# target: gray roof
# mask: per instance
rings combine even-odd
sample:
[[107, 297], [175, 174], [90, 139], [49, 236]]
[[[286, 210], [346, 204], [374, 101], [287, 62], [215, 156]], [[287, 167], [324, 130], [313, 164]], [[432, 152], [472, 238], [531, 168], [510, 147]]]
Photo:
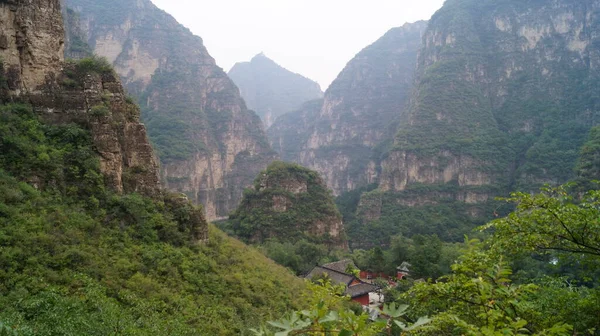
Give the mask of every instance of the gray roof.
[[322, 265], [323, 267], [334, 270], [339, 272], [346, 273], [346, 271], [348, 267], [348, 265], [351, 265], [354, 269], [358, 269], [358, 268], [353, 262], [351, 259], [347, 259], [339, 261], [330, 263]]
[[405, 261], [401, 265], [397, 267], [397, 270], [401, 271], [406, 272], [408, 273], [411, 266], [411, 264]]
[[[334, 284], [344, 284], [346, 287], [345, 294], [353, 298], [376, 291], [379, 287], [359, 280], [355, 276], [326, 267], [326, 265], [341, 266], [345, 261], [320, 266], [316, 266], [304, 277], [307, 279], [311, 279], [321, 276], [326, 273]], [[355, 280], [360, 281], [360, 283], [350, 286], [350, 284]]]
[[355, 277], [352, 275], [341, 272], [335, 270], [320, 266], [316, 266], [304, 277], [307, 279], [311, 279], [322, 276], [323, 274], [327, 274], [334, 284], [338, 284], [343, 283], [341, 284], [349, 285]]
[[375, 291], [379, 289], [380, 288], [376, 286], [368, 283], [362, 282], [360, 283], [346, 288], [345, 294], [350, 296], [352, 298], [364, 295]]

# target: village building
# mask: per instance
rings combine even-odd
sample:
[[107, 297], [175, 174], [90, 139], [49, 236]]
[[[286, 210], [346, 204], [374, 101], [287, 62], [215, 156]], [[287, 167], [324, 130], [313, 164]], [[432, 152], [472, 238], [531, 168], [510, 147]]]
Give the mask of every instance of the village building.
[[345, 294], [350, 296], [351, 300], [359, 303], [364, 306], [369, 306], [370, 302], [369, 298], [371, 293], [376, 293], [379, 287], [361, 280], [354, 275], [347, 272], [353, 269], [358, 271], [358, 269], [351, 260], [343, 260], [337, 262], [316, 266], [304, 277], [308, 279], [315, 279], [325, 277], [329, 278], [333, 284], [345, 284]]
[[405, 279], [409, 276], [410, 272], [409, 269], [411, 266], [411, 264], [407, 262], [403, 262], [400, 266], [397, 267], [397, 279], [401, 280]]

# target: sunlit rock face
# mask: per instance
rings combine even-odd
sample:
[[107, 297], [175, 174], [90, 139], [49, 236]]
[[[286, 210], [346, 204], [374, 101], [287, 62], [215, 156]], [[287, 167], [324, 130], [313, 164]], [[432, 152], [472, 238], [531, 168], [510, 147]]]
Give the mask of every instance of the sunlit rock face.
[[[2, 101], [9, 100], [28, 103], [48, 122], [60, 124], [77, 123], [90, 130], [95, 147], [99, 155], [101, 172], [105, 175], [107, 186], [118, 192], [139, 192], [151, 196], [157, 195], [160, 191], [157, 160], [146, 135], [145, 126], [139, 122], [139, 109], [127, 100], [120, 81], [113, 73], [78, 73], [74, 64], [64, 62], [64, 35], [62, 14], [60, 1], [41, 1], [8, 1], [0, 4], [0, 56], [2, 60], [2, 78], [6, 78], [6, 86], [2, 91]], [[94, 115], [93, 110], [99, 106], [105, 108], [103, 115]]]
[[256, 175], [268, 165], [277, 155], [270, 149], [260, 118], [247, 108], [237, 88], [206, 50], [200, 37], [195, 36], [166, 13], [156, 7], [148, 0], [112, 0], [99, 2], [90, 0], [68, 0], [67, 4], [78, 14], [81, 28], [91, 49], [112, 62], [129, 92], [139, 101], [142, 111], [142, 119], [147, 125], [149, 135], [161, 161], [161, 180], [168, 189], [184, 193], [192, 200], [203, 205], [209, 220], [225, 217], [239, 204], [244, 188], [251, 185]]

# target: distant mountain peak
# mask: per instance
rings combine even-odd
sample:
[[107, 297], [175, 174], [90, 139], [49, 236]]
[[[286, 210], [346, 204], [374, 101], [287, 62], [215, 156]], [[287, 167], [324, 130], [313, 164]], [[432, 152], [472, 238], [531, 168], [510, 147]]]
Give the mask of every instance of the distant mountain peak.
[[268, 128], [280, 115], [299, 109], [304, 102], [320, 98], [324, 95], [319, 84], [299, 74], [286, 69], [273, 60], [267, 57], [263, 51], [255, 56], [248, 62], [237, 62], [228, 73], [240, 90], [242, 96], [250, 109], [255, 110]]

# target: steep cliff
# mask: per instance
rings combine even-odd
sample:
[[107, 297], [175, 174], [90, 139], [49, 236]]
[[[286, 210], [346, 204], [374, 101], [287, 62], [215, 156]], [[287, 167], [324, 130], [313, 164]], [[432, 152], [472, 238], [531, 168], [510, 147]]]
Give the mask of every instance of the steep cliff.
[[294, 73], [282, 67], [261, 53], [257, 55], [249, 62], [236, 63], [229, 72], [229, 76], [239, 88], [242, 96], [250, 109], [254, 110], [261, 118], [266, 127], [270, 127], [277, 118], [283, 114], [297, 110], [303, 103], [324, 97], [319, 84], [299, 74]]
[[[401, 191], [411, 184], [456, 184], [459, 189], [495, 186], [529, 190], [543, 183], [563, 183], [573, 177], [573, 169], [579, 150], [589, 129], [600, 120], [600, 103], [596, 94], [600, 78], [600, 20], [600, 1], [555, 1], [521, 2], [507, 0], [503, 1], [449, 1], [432, 19], [425, 35], [418, 63], [418, 78], [410, 110], [403, 116], [393, 149], [384, 163], [381, 184], [381, 190]], [[484, 199], [492, 194], [482, 190], [478, 197]]]
[[316, 243], [323, 243], [333, 247], [346, 247], [347, 243], [341, 216], [338, 211], [331, 195], [320, 176], [315, 172], [297, 165], [280, 162], [274, 162], [256, 178], [254, 189], [246, 192], [240, 206], [230, 217], [230, 225], [235, 234], [245, 240], [252, 243], [261, 243], [271, 238], [286, 242], [294, 242], [304, 238]]
[[[292, 113], [280, 117], [268, 131], [272, 146], [277, 147], [280, 156], [316, 170], [323, 175], [328, 186], [337, 194], [376, 182], [378, 178], [381, 153], [392, 141], [400, 111], [405, 107], [410, 93], [416, 61], [422, 33], [426, 27], [426, 22], [418, 22], [392, 29], [377, 41], [357, 54], [348, 64], [325, 93], [324, 101], [315, 114], [315, 106], [311, 105], [304, 114]], [[302, 128], [307, 130], [301, 133], [294, 130], [298, 119], [306, 121]], [[295, 132], [299, 135], [290, 138], [288, 132]]]
[[238, 205], [244, 188], [252, 184], [253, 178], [277, 156], [270, 148], [260, 120], [252, 111], [248, 110], [236, 87], [208, 53], [201, 39], [179, 24], [169, 15], [156, 7], [148, 0], [112, 0], [100, 2], [89, 0], [67, 0], [68, 5], [79, 13], [81, 26], [87, 37], [87, 42], [96, 53], [107, 58], [115, 67], [129, 92], [139, 99], [142, 110], [142, 119], [146, 122], [150, 138], [156, 149], [161, 162], [161, 175], [163, 183], [168, 189], [185, 193], [193, 201], [203, 204], [208, 220], [223, 217]]
[[0, 29], [2, 73], [6, 83], [4, 101], [15, 101], [31, 103], [35, 109], [46, 121], [57, 124], [76, 123], [90, 129], [96, 149], [100, 155], [100, 164], [108, 185], [118, 192], [141, 192], [147, 195], [159, 194], [158, 165], [147, 137], [145, 127], [139, 122], [139, 109], [126, 99], [122, 86], [110, 67], [95, 59], [91, 58], [79, 63], [63, 63], [64, 37], [60, 1], [43, 1], [28, 5], [17, 2], [2, 4], [2, 25]]
[[593, 189], [595, 186], [593, 181], [600, 181], [600, 126], [596, 126], [591, 129], [588, 139], [584, 144], [580, 152], [580, 156], [577, 163], [576, 168], [577, 177], [576, 180], [582, 187], [589, 189]]
[[[363, 222], [375, 227], [382, 226], [404, 233], [438, 233], [446, 239], [460, 239], [461, 234], [471, 226], [506, 210], [492, 202], [493, 198], [514, 190], [531, 191], [546, 183], [554, 184], [567, 182], [574, 177], [574, 167], [579, 151], [591, 127], [600, 121], [600, 101], [596, 92], [600, 81], [600, 0], [519, 1], [468, 1], [450, 0], [432, 17], [423, 38], [423, 44], [419, 53], [415, 86], [408, 109], [401, 116], [394, 144], [383, 162], [379, 190], [364, 195], [358, 210]], [[352, 235], [363, 236], [369, 227], [353, 226], [349, 231]]]

